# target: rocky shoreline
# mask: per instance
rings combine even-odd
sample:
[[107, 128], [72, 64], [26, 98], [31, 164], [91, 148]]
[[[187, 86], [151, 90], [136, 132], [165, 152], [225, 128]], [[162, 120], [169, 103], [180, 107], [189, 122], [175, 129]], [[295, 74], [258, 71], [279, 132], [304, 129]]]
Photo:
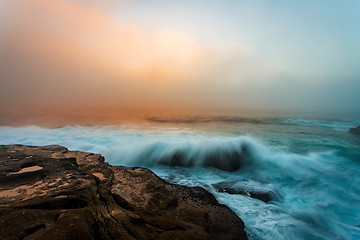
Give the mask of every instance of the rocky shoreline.
[[216, 199], [207, 191], [199, 187], [192, 188], [168, 183], [158, 177], [148, 169], [140, 168], [130, 168], [119, 166], [112, 166], [106, 163], [101, 155], [97, 154], [75, 151], [70, 151], [64, 147], [54, 145], [41, 147], [18, 145], [0, 145], [0, 239], [22, 239], [26, 240], [39, 239], [198, 239], [247, 239], [242, 220], [226, 206], [218, 203]]

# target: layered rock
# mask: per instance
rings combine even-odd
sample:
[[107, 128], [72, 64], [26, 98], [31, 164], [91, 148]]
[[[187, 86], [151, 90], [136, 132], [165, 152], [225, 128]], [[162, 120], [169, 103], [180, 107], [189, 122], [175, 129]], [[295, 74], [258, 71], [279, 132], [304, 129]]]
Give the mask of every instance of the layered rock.
[[227, 207], [218, 203], [216, 199], [204, 189], [198, 187], [192, 188], [167, 183], [149, 170], [142, 168], [131, 168], [107, 165], [102, 155], [76, 151], [69, 151], [65, 147], [55, 146], [34, 147], [18, 145], [0, 146], [0, 239], [107, 239], [247, 239], [242, 221]]

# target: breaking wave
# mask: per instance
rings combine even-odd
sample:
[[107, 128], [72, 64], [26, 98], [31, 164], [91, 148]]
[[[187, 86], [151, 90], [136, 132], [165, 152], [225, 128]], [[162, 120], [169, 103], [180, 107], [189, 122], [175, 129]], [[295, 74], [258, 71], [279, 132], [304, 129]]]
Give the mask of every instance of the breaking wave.
[[152, 166], [158, 164], [172, 166], [201, 167], [211, 167], [220, 169], [226, 171], [235, 171], [239, 169], [244, 165], [253, 163], [261, 158], [261, 145], [257, 144], [254, 140], [242, 137], [244, 138], [226, 139], [215, 139], [199, 141], [188, 141], [175, 143], [163, 142], [155, 142], [139, 147], [137, 153], [132, 154], [124, 153], [125, 156], [128, 156], [126, 163], [131, 165]]
[[[251, 134], [257, 138], [246, 136], [232, 124], [222, 124], [216, 125], [219, 131], [232, 130], [232, 134], [225, 133], [221, 135], [217, 132], [204, 132], [195, 128], [198, 124], [187, 125], [191, 130], [164, 126], [152, 128], [150, 132], [106, 126], [91, 127], [71, 126], [55, 129], [47, 129], [36, 127], [13, 128], [9, 127], [0, 127], [0, 144], [48, 145], [53, 144], [63, 145], [73, 150], [101, 153], [110, 164], [134, 167], [148, 167], [162, 178], [170, 182], [190, 186], [200, 186], [212, 192], [220, 203], [226, 204], [244, 220], [249, 239], [284, 239], [360, 239], [360, 212], [353, 209], [359, 209], [360, 195], [359, 178], [360, 174], [359, 163], [359, 139], [343, 131], [334, 132], [330, 126], [321, 126], [314, 122], [305, 122], [293, 118], [292, 122], [276, 125], [260, 125], [248, 124], [248, 133], [262, 133], [263, 135]], [[296, 131], [300, 124], [302, 131]]]

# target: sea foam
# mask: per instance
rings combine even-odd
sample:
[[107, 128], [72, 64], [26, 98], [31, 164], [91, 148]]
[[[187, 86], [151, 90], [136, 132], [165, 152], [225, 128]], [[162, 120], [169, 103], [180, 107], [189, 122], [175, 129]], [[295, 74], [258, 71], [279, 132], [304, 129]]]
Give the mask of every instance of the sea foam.
[[[268, 124], [264, 125], [249, 123], [245, 127], [249, 130], [243, 134], [238, 134], [239, 129], [231, 123], [224, 123], [220, 132], [233, 129], [232, 134], [222, 134], [210, 131], [199, 131], [193, 126], [187, 125], [187, 129], [171, 126], [156, 127], [146, 131], [136, 129], [126, 129], [114, 127], [90, 127], [72, 126], [56, 129], [47, 129], [36, 127], [13, 128], [9, 127], [0, 127], [0, 144], [48, 145], [53, 144], [63, 145], [71, 150], [77, 150], [101, 153], [110, 164], [117, 165], [148, 167], [161, 177], [170, 182], [190, 186], [200, 186], [213, 193], [220, 202], [227, 205], [243, 219], [250, 239], [360, 239], [360, 212], [353, 209], [360, 209], [360, 188], [358, 184], [360, 174], [358, 140], [352, 135], [319, 126], [320, 130], [314, 133], [314, 126], [303, 127], [298, 131], [298, 124], [288, 124], [278, 128]], [[268, 191], [272, 194], [271, 200], [267, 203], [243, 194], [231, 194], [219, 191], [214, 187], [220, 183], [245, 192]], [[251, 132], [264, 134], [262, 138], [249, 136]], [[240, 130], [245, 128], [242, 123]]]

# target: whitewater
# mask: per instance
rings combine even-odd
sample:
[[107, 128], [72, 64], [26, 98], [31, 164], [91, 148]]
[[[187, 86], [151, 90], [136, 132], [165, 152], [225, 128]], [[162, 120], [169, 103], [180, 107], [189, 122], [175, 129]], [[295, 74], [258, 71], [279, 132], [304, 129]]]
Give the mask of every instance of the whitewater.
[[[110, 164], [143, 167], [149, 168], [162, 178], [169, 182], [189, 186], [201, 186], [214, 194], [218, 201], [230, 207], [244, 222], [249, 239], [360, 239], [360, 137], [348, 133], [348, 128], [360, 125], [360, 120], [356, 119], [263, 118], [247, 118], [230, 116], [216, 117], [196, 117], [166, 118], [153, 117], [145, 118], [143, 124], [125, 124], [117, 126], [66, 126], [54, 129], [41, 128], [36, 126], [20, 127], [0, 127], [0, 144], [50, 145], [55, 144], [62, 145], [70, 149], [97, 153], [101, 153]], [[267, 198], [255, 197], [259, 195]]]

